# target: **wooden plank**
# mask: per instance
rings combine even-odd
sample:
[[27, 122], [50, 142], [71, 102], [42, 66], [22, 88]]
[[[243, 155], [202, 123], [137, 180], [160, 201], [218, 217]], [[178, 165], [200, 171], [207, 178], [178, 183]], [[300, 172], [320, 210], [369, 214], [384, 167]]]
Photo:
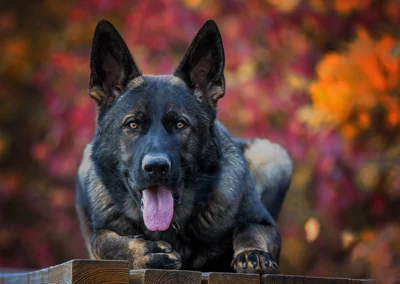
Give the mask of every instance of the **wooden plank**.
[[8, 273], [6, 274], [17, 273], [25, 273], [32, 272], [35, 270], [31, 269], [26, 269], [16, 268], [0, 267], [0, 277], [3, 274]]
[[[93, 284], [98, 283], [109, 283], [154, 284], [169, 283], [208, 284], [225, 284], [229, 283], [248, 284], [307, 284], [356, 284], [389, 283], [383, 280], [352, 279], [340, 278], [311, 277], [288, 275], [264, 275], [260, 276], [256, 274], [218, 273], [204, 273], [192, 271], [164, 270], [129, 270], [128, 262], [118, 261], [72, 260], [72, 261], [42, 270], [26, 272], [5, 272], [0, 273], [0, 284], [25, 283], [29, 284], [60, 283], [72, 283], [76, 284], [85, 283]], [[398, 280], [390, 283], [400, 283]]]
[[203, 273], [202, 276], [202, 284], [228, 284], [232, 283], [243, 284], [259, 284], [260, 282], [260, 277], [258, 274], [254, 274], [232, 273], [217, 273], [214, 272], [210, 273]]
[[295, 275], [261, 275], [261, 284], [354, 284], [379, 283], [374, 280], [360, 279], [333, 278], [317, 277], [293, 276]]
[[129, 266], [128, 262], [122, 261], [106, 261], [84, 260], [74, 260], [49, 268], [48, 278], [49, 283], [72, 283], [76, 284], [85, 283], [91, 284], [100, 283], [120, 283], [126, 284], [129, 280]]
[[47, 269], [44, 269], [28, 273], [28, 283], [31, 284], [47, 284], [49, 281], [49, 269], [45, 268]]
[[28, 278], [27, 273], [4, 273], [6, 274], [1, 274], [0, 279], [1, 279], [0, 282], [2, 284], [18, 284], [28, 284]]
[[165, 270], [149, 269], [144, 270], [130, 270], [130, 277], [129, 284], [189, 284], [201, 284], [201, 272], [190, 271], [176, 270]]

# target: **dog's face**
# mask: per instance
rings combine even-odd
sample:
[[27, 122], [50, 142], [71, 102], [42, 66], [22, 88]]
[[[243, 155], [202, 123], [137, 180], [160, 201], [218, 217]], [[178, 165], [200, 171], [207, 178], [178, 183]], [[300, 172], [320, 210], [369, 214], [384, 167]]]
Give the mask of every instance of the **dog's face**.
[[196, 36], [183, 59], [173, 75], [153, 76], [141, 75], [125, 43], [113, 26], [108, 21], [101, 21], [97, 26], [94, 37], [91, 58], [91, 74], [89, 94], [97, 103], [98, 107], [96, 136], [94, 141], [92, 158], [101, 173], [115, 173], [111, 176], [103, 176], [103, 181], [108, 188], [114, 191], [114, 196], [127, 196], [122, 193], [127, 191], [141, 209], [146, 227], [152, 231], [168, 229], [174, 213], [174, 207], [178, 205], [185, 192], [185, 184], [195, 180], [196, 176], [215, 170], [218, 154], [213, 137], [213, 125], [216, 114], [217, 101], [224, 95], [224, 55], [221, 36], [214, 21], [207, 21]]

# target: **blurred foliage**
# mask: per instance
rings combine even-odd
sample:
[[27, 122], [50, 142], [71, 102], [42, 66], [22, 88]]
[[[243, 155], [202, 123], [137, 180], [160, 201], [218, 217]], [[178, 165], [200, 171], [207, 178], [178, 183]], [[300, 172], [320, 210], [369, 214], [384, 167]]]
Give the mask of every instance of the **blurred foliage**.
[[93, 136], [95, 107], [87, 94], [90, 46], [94, 28], [99, 19], [108, 18], [121, 32], [143, 73], [168, 74], [176, 67], [190, 41], [205, 20], [215, 18], [221, 30], [227, 58], [226, 67], [227, 94], [220, 105], [218, 116], [234, 134], [247, 137], [262, 136], [282, 144], [288, 149], [296, 164], [292, 185], [279, 221], [283, 239], [281, 272], [289, 274], [359, 277], [393, 277], [400, 273], [400, 52], [400, 3], [396, 0], [261, 0], [248, 1], [174, 0], [136, 1], [77, 0], [71, 1], [53, 0], [29, 1], [25, 0], [0, 3], [0, 168], [0, 266], [39, 268], [87, 256], [74, 211], [74, 180], [83, 147]]
[[378, 41], [374, 41], [365, 30], [359, 30], [355, 41], [349, 45], [347, 52], [326, 54], [316, 69], [318, 80], [310, 85], [310, 91], [313, 103], [313, 108], [308, 119], [311, 124], [319, 124], [325, 122], [341, 127], [343, 133], [347, 138], [352, 138], [364, 130], [373, 131], [380, 134], [383, 129], [394, 134], [399, 131], [400, 117], [400, 106], [398, 102], [400, 81], [400, 43], [390, 35], [386, 35]]

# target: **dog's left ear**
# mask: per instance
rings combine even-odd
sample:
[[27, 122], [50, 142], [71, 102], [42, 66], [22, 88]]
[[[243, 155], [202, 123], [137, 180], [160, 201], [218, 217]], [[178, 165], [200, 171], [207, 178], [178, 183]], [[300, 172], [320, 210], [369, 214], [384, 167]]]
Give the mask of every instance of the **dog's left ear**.
[[208, 20], [203, 26], [195, 37], [174, 75], [182, 79], [193, 90], [195, 95], [201, 100], [211, 105], [216, 110], [218, 100], [223, 97], [225, 92], [224, 71], [224, 64], [225, 62], [223, 44], [221, 36], [217, 26], [213, 20]]

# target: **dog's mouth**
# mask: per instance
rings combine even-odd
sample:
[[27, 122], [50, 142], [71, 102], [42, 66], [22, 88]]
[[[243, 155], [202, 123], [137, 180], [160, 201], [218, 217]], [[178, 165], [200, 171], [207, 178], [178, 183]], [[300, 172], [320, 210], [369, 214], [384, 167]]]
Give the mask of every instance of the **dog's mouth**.
[[168, 229], [171, 223], [174, 211], [174, 200], [172, 194], [172, 192], [163, 186], [155, 186], [142, 191], [142, 196], [141, 200], [143, 216], [144, 222], [147, 228], [152, 231], [163, 231]]
[[[182, 199], [180, 191], [171, 191], [174, 203], [174, 206], [181, 204]], [[143, 213], [144, 203], [144, 197], [143, 192], [149, 189], [142, 189], [144, 190], [139, 190], [137, 191], [140, 198], [140, 202], [141, 204], [140, 208]], [[154, 189], [159, 187], [163, 187], [167, 190], [170, 191], [168, 188], [168, 187], [160, 185], [155, 185], [148, 188], [150, 189]]]
[[[141, 190], [136, 191], [140, 198], [140, 207], [142, 212], [145, 225], [149, 230], [154, 231], [164, 231], [168, 229], [172, 221], [173, 216], [174, 212], [174, 204], [181, 204], [181, 195], [179, 191], [173, 191], [169, 190], [167, 186], [161, 185], [153, 185]], [[132, 187], [131, 185], [132, 181], [128, 175], [128, 183]]]

